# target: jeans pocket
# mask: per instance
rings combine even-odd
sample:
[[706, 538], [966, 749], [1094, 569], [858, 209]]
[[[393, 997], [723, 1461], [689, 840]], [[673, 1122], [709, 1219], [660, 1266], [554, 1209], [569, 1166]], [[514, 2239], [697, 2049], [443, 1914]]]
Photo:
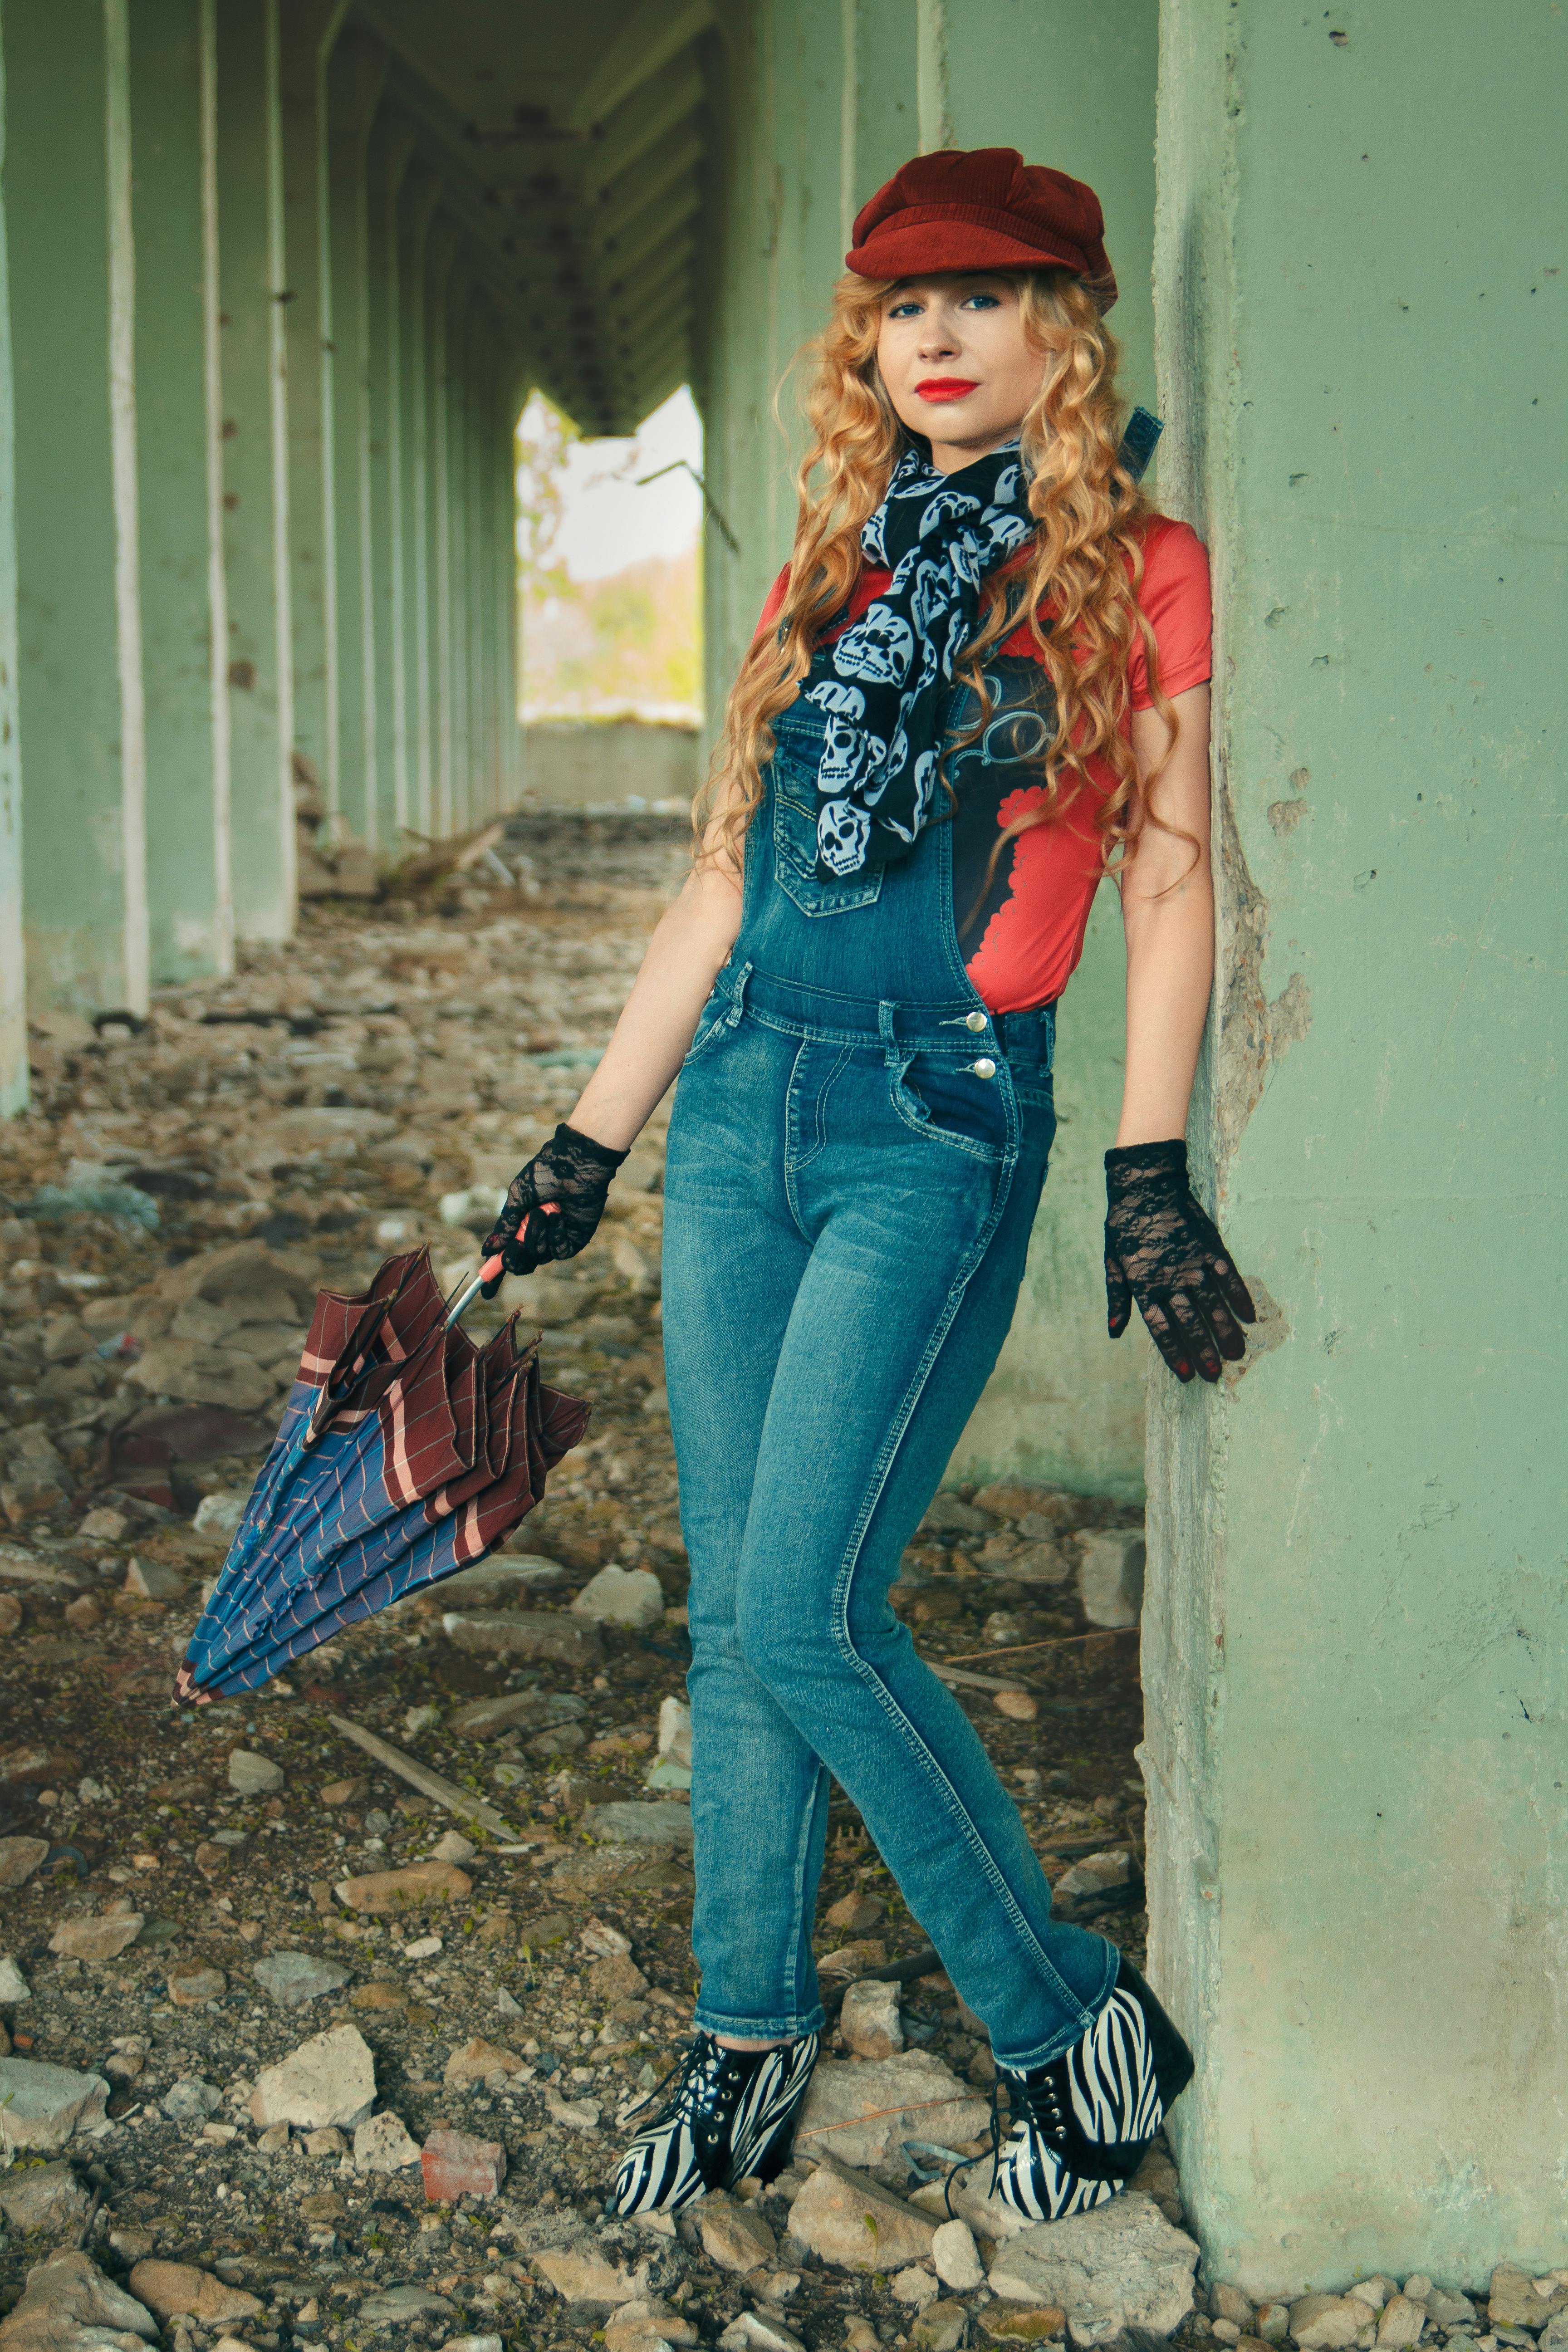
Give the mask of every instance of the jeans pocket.
[[925, 1137], [975, 1158], [996, 1163], [1004, 1158], [1009, 1147], [1007, 1105], [994, 1077], [984, 1078], [968, 1066], [935, 1054], [918, 1053], [900, 1065], [889, 1066], [889, 1091], [895, 1110], [905, 1124]]
[[682, 1070], [691, 1066], [731, 1027], [731, 1000], [717, 990], [703, 1007], [692, 1042], [681, 1064]]
[[867, 908], [879, 898], [883, 871], [879, 866], [849, 880], [823, 883], [817, 876], [816, 793], [815, 770], [807, 771], [794, 752], [781, 745], [771, 766], [770, 785], [775, 869], [780, 886], [798, 908], [810, 918], [839, 915]]

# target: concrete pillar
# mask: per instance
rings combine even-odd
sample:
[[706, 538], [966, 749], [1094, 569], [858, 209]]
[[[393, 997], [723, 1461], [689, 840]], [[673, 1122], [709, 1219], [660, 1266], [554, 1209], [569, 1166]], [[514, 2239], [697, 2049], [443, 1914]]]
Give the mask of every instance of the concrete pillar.
[[436, 838], [445, 838], [454, 830], [453, 645], [452, 545], [450, 502], [449, 288], [460, 245], [460, 233], [448, 216], [441, 215], [431, 231], [426, 273], [426, 311], [427, 398], [425, 440], [428, 557], [428, 656], [431, 682], [432, 796], [429, 829]]
[[445, 593], [449, 614], [447, 628], [447, 721], [450, 741], [449, 831], [459, 832], [468, 827], [470, 801], [468, 655], [469, 649], [468, 547], [470, 525], [468, 503], [468, 335], [474, 289], [466, 250], [460, 251], [448, 276], [445, 324], [445, 490], [443, 505], [445, 537]]
[[221, 342], [223, 551], [227, 611], [226, 690], [229, 731], [231, 878], [235, 929], [240, 939], [279, 940], [290, 936], [295, 921], [295, 829], [292, 784], [292, 683], [288, 547], [288, 488], [285, 268], [279, 70], [279, 0], [216, 0], [216, 103]]
[[377, 824], [378, 761], [375, 591], [376, 564], [371, 490], [370, 201], [367, 174], [368, 146], [389, 63], [383, 46], [351, 29], [336, 42], [326, 73], [329, 301], [323, 304], [324, 398], [331, 411], [331, 465], [322, 493], [331, 500], [330, 546], [337, 621], [329, 635], [327, 794], [334, 823], [344, 835], [374, 842]]
[[144, 720], [140, 628], [129, 63], [124, 0], [61, 0], [47, 8], [10, 7], [3, 23], [8, 125], [5, 188], [16, 410], [18, 733], [29, 748], [24, 778], [29, 987], [35, 1003], [144, 1010], [148, 992]]
[[5, 93], [4, 45], [0, 41], [0, 1116], [9, 1117], [25, 1107], [29, 1088], [26, 1018], [26, 962], [22, 921], [22, 813], [17, 665], [15, 433], [5, 201]]
[[403, 507], [404, 371], [399, 200], [416, 140], [407, 121], [384, 108], [377, 117], [366, 153], [368, 325], [365, 395], [367, 506], [372, 558], [369, 568], [377, 790], [366, 812], [366, 838], [384, 854], [396, 849], [409, 818], [406, 648], [405, 617], [406, 545]]
[[286, 353], [288, 392], [289, 597], [295, 743], [329, 789], [331, 757], [335, 757], [337, 687], [336, 521], [331, 497], [332, 468], [331, 354], [325, 348], [331, 307], [326, 85], [327, 67], [349, 0], [279, 0], [280, 143], [283, 167]]
[[[1157, 0], [1127, 0], [1087, 12], [1078, 0], [966, 0], [962, 11], [919, 0], [759, 0], [723, 17], [725, 89], [709, 274], [715, 298], [700, 331], [699, 396], [706, 425], [705, 468], [713, 495], [742, 541], [738, 555], [712, 530], [705, 546], [705, 659], [710, 715], [716, 716], [794, 530], [793, 453], [781, 446], [773, 415], [773, 392], [796, 350], [819, 328], [858, 206], [910, 153], [939, 145], [1016, 144], [1026, 155], [1089, 180], [1100, 194], [1122, 296], [1112, 320], [1125, 346], [1124, 383], [1131, 397], [1153, 404], [1151, 276]], [[1021, 1472], [1135, 1501], [1143, 1490], [1143, 1384], [1150, 1353], [1141, 1329], [1113, 1345], [1105, 1336], [1101, 1262], [1102, 1152], [1114, 1135], [1121, 1076], [1122, 962], [1119, 901], [1108, 886], [1092, 914], [1084, 960], [1063, 1004], [1058, 1040], [1058, 1135], [1019, 1311], [1000, 1366], [953, 1461], [953, 1477]]]
[[1552, 1269], [1561, 1263], [1561, 1113], [1550, 1108], [1563, 994], [1560, 578], [1542, 501], [1563, 473], [1558, 134], [1568, 26], [1549, 0], [1478, 15], [1464, 0], [1401, 0], [1342, 19], [1235, 0], [1165, 0], [1162, 26], [1158, 300], [1167, 500], [1210, 541], [1216, 581], [1215, 850], [1222, 893], [1220, 986], [1191, 1138], [1262, 1315], [1247, 1369], [1213, 1391], [1160, 1382], [1150, 1437], [1151, 1557], [1144, 1622], [1152, 1955], [1200, 2067], [1172, 2123], [1209, 2272], [1277, 2295], [1391, 2267], [1471, 2284], [1503, 2258], [1537, 2272], [1562, 2262], [1568, 2043], [1563, 2026], [1568, 1696], [1558, 1469], [1564, 1456]]
[[416, 834], [428, 838], [434, 823], [434, 673], [431, 654], [431, 586], [429, 491], [430, 330], [427, 283], [431, 231], [440, 194], [439, 179], [417, 162], [407, 173], [398, 205], [399, 265], [398, 337], [400, 482], [396, 530], [404, 555], [397, 567], [405, 656], [403, 666], [408, 824]]
[[211, 0], [137, 0], [131, 20], [130, 73], [135, 279], [134, 373], [148, 793], [146, 815], [153, 982], [162, 984], [233, 969], [234, 919], [230, 888], [229, 730], [222, 502], [215, 11]]

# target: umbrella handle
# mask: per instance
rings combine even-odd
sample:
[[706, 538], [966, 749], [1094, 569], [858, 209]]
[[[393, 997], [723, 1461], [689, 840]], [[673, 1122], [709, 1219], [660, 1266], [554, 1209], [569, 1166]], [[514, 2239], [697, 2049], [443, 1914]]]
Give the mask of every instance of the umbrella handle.
[[[499, 1253], [482, 1263], [479, 1271], [467, 1285], [449, 1309], [445, 1326], [449, 1328], [458, 1321], [484, 1286], [498, 1279], [504, 1270], [504, 1257]], [[541, 1204], [542, 1214], [559, 1213], [558, 1205], [552, 1202]], [[520, 1224], [517, 1239], [526, 1231], [528, 1218], [526, 1214]]]

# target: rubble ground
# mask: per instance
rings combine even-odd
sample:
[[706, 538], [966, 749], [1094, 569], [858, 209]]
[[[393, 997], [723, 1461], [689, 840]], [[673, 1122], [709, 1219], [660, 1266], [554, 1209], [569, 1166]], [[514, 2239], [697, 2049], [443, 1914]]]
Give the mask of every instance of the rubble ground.
[[[683, 1698], [686, 1572], [663, 1381], [658, 1278], [664, 1113], [627, 1162], [595, 1243], [469, 1318], [480, 1335], [514, 1305], [542, 1329], [545, 1378], [594, 1402], [591, 1431], [498, 1559], [328, 1642], [260, 1695], [175, 1711], [171, 1679], [279, 1412], [317, 1286], [359, 1289], [383, 1256], [427, 1237], [447, 1283], [471, 1269], [503, 1184], [572, 1105], [686, 859], [678, 824], [521, 817], [499, 845], [517, 887], [467, 879], [365, 903], [314, 902], [289, 946], [245, 949], [236, 978], [163, 991], [149, 1018], [47, 1016], [34, 1024], [35, 1103], [0, 1133], [0, 2068], [40, 2089], [0, 2093], [0, 2134], [21, 2150], [0, 2178], [0, 2309], [18, 2305], [29, 2268], [81, 2233], [106, 2278], [152, 2308], [177, 2352], [233, 2346], [583, 2342], [609, 2327], [609, 2352], [665, 2342], [864, 2347], [1061, 2334], [1063, 2315], [983, 2284], [998, 2250], [980, 2191], [944, 2253], [918, 2200], [950, 2127], [977, 2154], [993, 2065], [984, 2032], [938, 1969], [900, 1986], [874, 1977], [926, 1946], [847, 1798], [835, 1795], [818, 1941], [826, 1988], [854, 1986], [792, 2172], [749, 2201], [714, 2200], [663, 2228], [602, 2219], [626, 2113], [665, 2074], [690, 2026], [694, 1980]], [[1018, 1480], [943, 1491], [910, 1548], [894, 1600], [924, 1654], [947, 1670], [1019, 1804], [1063, 1906], [1142, 1958], [1137, 1513]], [[835, 2248], [829, 2189], [847, 2165], [917, 2249], [900, 2270]], [[1175, 2169], [1162, 2152], [1146, 2169], [1148, 2226], [1179, 2236]], [[791, 2230], [793, 2201], [820, 2178], [816, 2242]]]

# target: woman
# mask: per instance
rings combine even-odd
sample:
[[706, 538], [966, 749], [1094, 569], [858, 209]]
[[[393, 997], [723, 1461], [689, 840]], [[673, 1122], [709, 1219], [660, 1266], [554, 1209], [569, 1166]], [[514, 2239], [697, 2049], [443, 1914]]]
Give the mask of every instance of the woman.
[[917, 158], [863, 209], [818, 356], [795, 543], [734, 687], [692, 877], [658, 928], [610, 1046], [568, 1122], [517, 1178], [488, 1249], [519, 1273], [589, 1240], [616, 1166], [679, 1067], [666, 1169], [663, 1329], [690, 1581], [698, 2031], [669, 2099], [633, 2140], [616, 2177], [616, 2210], [663, 2210], [784, 2162], [824, 2022], [810, 1948], [832, 1774], [847, 1790], [962, 1995], [985, 2021], [1011, 2112], [999, 2193], [1037, 2220], [1100, 2204], [1130, 2178], [1193, 2062], [1142, 1978], [1105, 1938], [1051, 1919], [1048, 1885], [974, 1730], [890, 1611], [887, 1591], [1008, 1331], [1051, 1144], [1054, 1006], [1079, 956], [1093, 888], [1108, 868], [1121, 887], [1128, 959], [1126, 1085], [1108, 1169], [1106, 1265], [1111, 1336], [1138, 1305], [1176, 1377], [1216, 1379], [1253, 1308], [1217, 1233], [1187, 1188], [1184, 1134], [1213, 963], [1207, 789], [1208, 575], [1198, 541], [1147, 510], [1122, 432], [1105, 313], [1116, 295], [1092, 191], [994, 149]]

